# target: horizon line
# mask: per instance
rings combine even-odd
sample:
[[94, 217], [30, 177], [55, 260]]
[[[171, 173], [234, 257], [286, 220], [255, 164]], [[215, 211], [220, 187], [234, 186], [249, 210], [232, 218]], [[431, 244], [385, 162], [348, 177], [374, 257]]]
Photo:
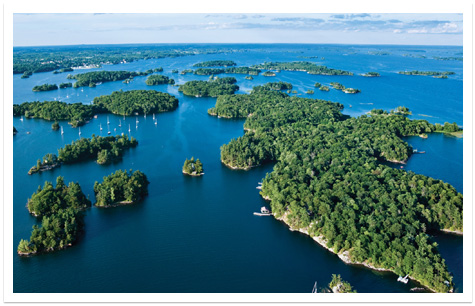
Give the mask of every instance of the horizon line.
[[456, 44], [449, 45], [445, 44], [423, 44], [419, 45], [415, 44], [404, 44], [374, 43], [310, 43], [306, 42], [292, 43], [271, 43], [249, 42], [229, 42], [225, 43], [205, 42], [195, 42], [191, 43], [189, 42], [153, 43], [138, 43], [132, 42], [130, 43], [86, 43], [82, 44], [46, 45], [13, 45], [13, 48], [45, 47], [51, 47], [94, 46], [109, 46], [132, 45], [198, 45], [202, 44], [205, 45], [221, 45], [242, 44], [265, 45], [352, 45], [375, 46], [417, 46], [456, 47], [463, 47], [463, 44], [460, 45]]

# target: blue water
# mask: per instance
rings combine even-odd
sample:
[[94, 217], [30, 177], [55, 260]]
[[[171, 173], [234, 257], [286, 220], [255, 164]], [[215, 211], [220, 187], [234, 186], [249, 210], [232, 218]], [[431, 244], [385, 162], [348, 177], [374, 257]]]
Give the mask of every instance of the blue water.
[[[150, 180], [149, 195], [141, 204], [110, 209], [91, 208], [86, 211], [86, 233], [75, 246], [59, 252], [26, 258], [14, 256], [14, 292], [309, 292], [315, 281], [322, 285], [329, 282], [332, 274], [340, 274], [360, 292], [407, 292], [417, 284], [400, 284], [393, 273], [379, 273], [360, 267], [345, 265], [338, 257], [324, 249], [307, 236], [289, 231], [286, 225], [272, 218], [256, 217], [251, 214], [265, 204], [254, 187], [273, 168], [270, 164], [247, 171], [232, 171], [220, 163], [220, 146], [243, 134], [243, 120], [229, 120], [208, 116], [207, 109], [215, 105], [215, 99], [187, 97], [178, 92], [177, 87], [167, 85], [145, 86], [145, 77], [136, 77], [130, 85], [119, 82], [105, 83], [94, 88], [70, 88], [47, 92], [32, 92], [33, 85], [67, 82], [67, 73], [55, 75], [49, 72], [35, 74], [28, 79], [20, 79], [20, 75], [14, 75], [14, 102], [54, 100], [90, 103], [95, 96], [105, 95], [117, 90], [153, 89], [174, 94], [179, 100], [179, 107], [174, 111], [157, 115], [158, 125], [154, 124], [151, 116], [140, 117], [137, 129], [134, 117], [125, 118], [103, 114], [81, 128], [82, 136], [101, 135], [99, 124], [104, 128], [102, 135], [107, 135], [107, 115], [112, 134], [126, 133], [131, 124], [131, 135], [138, 139], [139, 146], [126, 152], [122, 161], [103, 167], [91, 161], [73, 165], [66, 165], [52, 171], [29, 176], [27, 172], [37, 159], [79, 138], [78, 131], [63, 123], [65, 135], [51, 130], [51, 122], [38, 119], [12, 120], [19, 133], [13, 139], [14, 166], [13, 189], [14, 221], [14, 252], [20, 239], [29, 237], [32, 225], [38, 220], [28, 214], [25, 205], [28, 198], [45, 180], [54, 181], [60, 174], [68, 181], [79, 182], [84, 193], [94, 200], [93, 184], [117, 169], [141, 169]], [[354, 72], [356, 76], [320, 76], [297, 72], [279, 72], [276, 77], [256, 76], [252, 81], [244, 79], [245, 75], [235, 75], [242, 93], [247, 93], [254, 86], [271, 81], [290, 81], [299, 96], [331, 100], [345, 105], [344, 113], [354, 116], [361, 115], [374, 108], [391, 109], [403, 104], [412, 110], [412, 118], [425, 119], [432, 123], [454, 122], [463, 126], [462, 78], [462, 62], [432, 60], [430, 56], [455, 56], [462, 48], [453, 47], [298, 45], [226, 45], [227, 48], [245, 48], [245, 52], [149, 60], [117, 65], [107, 65], [100, 69], [76, 70], [73, 74], [96, 70], [119, 70], [140, 71], [160, 67], [179, 84], [192, 79], [208, 79], [204, 76], [171, 74], [172, 69], [184, 70], [201, 61], [219, 59], [232, 59], [240, 65], [250, 65], [270, 61], [288, 61], [305, 60]], [[463, 139], [432, 133], [427, 140], [412, 136], [406, 139], [413, 147], [427, 152], [411, 157], [404, 169], [444, 180], [463, 193]], [[438, 233], [434, 238], [454, 277], [457, 293], [463, 290], [462, 237]], [[317, 82], [327, 85], [334, 81], [362, 90], [361, 94], [349, 95], [332, 89], [328, 92], [316, 91], [312, 96], [305, 93]], [[197, 178], [183, 177], [181, 170], [184, 160], [193, 156], [203, 161], [205, 176]], [[456, 71], [446, 80], [422, 76], [397, 75], [398, 70], [417, 70]], [[378, 78], [368, 78], [356, 75], [374, 70], [382, 75]], [[402, 53], [420, 54], [422, 48], [427, 59], [403, 57]], [[384, 49], [391, 55], [377, 56], [367, 52]], [[315, 61], [300, 56], [320, 56]]]

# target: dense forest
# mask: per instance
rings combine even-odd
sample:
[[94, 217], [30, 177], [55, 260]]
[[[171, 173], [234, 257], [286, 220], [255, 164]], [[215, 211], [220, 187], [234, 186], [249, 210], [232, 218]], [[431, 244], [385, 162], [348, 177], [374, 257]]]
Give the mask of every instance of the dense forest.
[[64, 180], [61, 176], [56, 179], [56, 187], [54, 188], [52, 182], [45, 182], [42, 189], [40, 185], [37, 190], [28, 201], [27, 206], [30, 213], [37, 217], [42, 217], [42, 221], [41, 228], [34, 224], [30, 240], [21, 240], [17, 249], [19, 255], [26, 255], [57, 250], [70, 246], [75, 242], [84, 225], [82, 210], [90, 206], [91, 202], [84, 195], [79, 184], [71, 182], [68, 186], [65, 185]]
[[[435, 291], [446, 292], [452, 288], [451, 277], [443, 260], [437, 250], [437, 246], [426, 233], [430, 230], [445, 229], [463, 231], [463, 196], [450, 185], [439, 180], [383, 165], [380, 161], [405, 162], [412, 153], [412, 148], [400, 137], [437, 131], [437, 127], [424, 120], [410, 120], [402, 115], [387, 113], [364, 115], [357, 118], [350, 118], [341, 113], [343, 106], [338, 103], [289, 96], [279, 91], [253, 90], [250, 95], [220, 95], [211, 112], [233, 118], [247, 118], [244, 124], [245, 134], [221, 147], [221, 157], [224, 164], [234, 168], [245, 169], [272, 161], [276, 162], [274, 169], [263, 181], [261, 195], [271, 201], [270, 205], [275, 216], [281, 218], [293, 228], [307, 230], [310, 235], [322, 239], [323, 243], [334, 252], [347, 257], [349, 261], [390, 270], [400, 275], [407, 275]], [[453, 125], [447, 124], [448, 129], [454, 129]], [[445, 126], [438, 125], [444, 131]]]
[[149, 182], [145, 174], [139, 171], [131, 172], [117, 170], [116, 172], [104, 177], [102, 183], [95, 182], [94, 187], [94, 191], [96, 199], [95, 205], [101, 207], [109, 207], [124, 204], [131, 204], [141, 200], [144, 196], [148, 194], [148, 188]]
[[105, 137], [97, 136], [93, 134], [91, 138], [82, 138], [71, 143], [58, 150], [58, 161], [64, 163], [73, 163], [86, 160], [96, 159], [99, 164], [105, 164], [121, 158], [124, 150], [129, 148], [136, 147], [138, 144], [137, 140], [133, 137], [129, 138], [127, 135], [117, 136], [109, 136]]
[[39, 118], [47, 120], [68, 120], [68, 123], [75, 127], [82, 125], [95, 114], [104, 111], [101, 107], [90, 105], [85, 105], [81, 103], [73, 103], [69, 104], [64, 102], [54, 101], [46, 101], [42, 102], [37, 101], [33, 102], [25, 102], [19, 105], [17, 104], [13, 104], [13, 116], [25, 116], [25, 118]]
[[179, 86], [179, 91], [183, 92], [183, 94], [188, 95], [199, 97], [216, 97], [219, 95], [228, 94], [232, 94], [240, 88], [235, 84], [237, 80], [233, 77], [216, 78], [218, 77], [210, 79], [209, 81], [189, 81], [184, 84]]
[[217, 67], [222, 66], [227, 67], [232, 66], [236, 66], [236, 64], [234, 61], [228, 60], [214, 60], [210, 61], [207, 61], [194, 64], [193, 67]]
[[310, 74], [329, 75], [353, 75], [353, 73], [347, 71], [329, 68], [325, 66], [320, 66], [310, 62], [298, 61], [296, 62], [267, 62], [262, 64], [251, 66], [251, 68], [263, 69], [270, 70], [275, 70], [298, 71], [305, 71]]
[[182, 168], [182, 172], [185, 174], [193, 176], [200, 176], [204, 174], [203, 171], [203, 166], [202, 162], [198, 159], [195, 160], [193, 156], [190, 160], [186, 159]]
[[58, 88], [59, 87], [55, 84], [45, 84], [41, 85], [38, 85], [33, 87], [32, 91], [36, 92], [47, 91], [57, 90]]
[[74, 79], [77, 81], [73, 85], [74, 88], [87, 86], [94, 87], [97, 83], [104, 82], [109, 82], [123, 80], [132, 78], [136, 76], [145, 76], [149, 74], [145, 72], [115, 71], [95, 71], [73, 75], [68, 75], [68, 79]]
[[173, 79], [168, 78], [167, 76], [159, 75], [150, 75], [145, 82], [147, 86], [148, 85], [152, 85], [167, 84], [171, 84], [171, 85], [175, 84], [175, 80]]
[[61, 83], [59, 86], [60, 89], [71, 87], [72, 87], [72, 83], [70, 82], [66, 83]]
[[130, 116], [135, 113], [146, 114], [162, 112], [174, 110], [178, 107], [178, 99], [168, 93], [164, 93], [153, 90], [132, 90], [130, 91], [116, 91], [109, 95], [100, 96], [93, 99], [93, 104], [98, 107], [105, 109], [114, 114]]

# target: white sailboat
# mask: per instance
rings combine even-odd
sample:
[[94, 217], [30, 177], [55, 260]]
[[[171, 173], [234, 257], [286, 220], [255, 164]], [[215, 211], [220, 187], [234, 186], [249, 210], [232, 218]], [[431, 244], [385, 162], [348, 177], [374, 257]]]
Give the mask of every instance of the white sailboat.
[[155, 118], [155, 125], [157, 125], [157, 120]]
[[129, 126], [128, 132], [130, 133], [131, 132], [130, 123]]
[[81, 131], [79, 126], [79, 136], [81, 136]]
[[100, 123], [100, 131], [104, 130], [103, 129]]
[[136, 124], [140, 123], [139, 122], [138, 117], [136, 117]]
[[23, 116], [21, 116], [20, 121], [23, 121]]
[[61, 128], [61, 135], [65, 134], [64, 133], [62, 125]]
[[155, 114], [153, 112], [153, 120], [155, 120]]
[[109, 125], [110, 124], [109, 117], [108, 115], [107, 117], [107, 124]]
[[119, 120], [119, 125], [117, 126], [121, 127], [121, 120]]
[[146, 118], [146, 113], [144, 113], [144, 118]]
[[111, 133], [109, 129], [109, 125], [108, 127], [108, 135], [112, 134]]

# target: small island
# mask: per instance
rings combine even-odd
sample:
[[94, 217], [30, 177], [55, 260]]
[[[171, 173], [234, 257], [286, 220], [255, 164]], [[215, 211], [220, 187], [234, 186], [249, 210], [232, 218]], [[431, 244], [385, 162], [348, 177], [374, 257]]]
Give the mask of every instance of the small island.
[[250, 76], [246, 76], [245, 79], [248, 80], [253, 80], [253, 77], [249, 75]]
[[58, 156], [51, 153], [46, 154], [43, 158], [43, 163], [39, 158], [36, 166], [34, 166], [29, 170], [28, 174], [33, 174], [39, 172], [51, 170], [59, 166], [63, 163], [70, 164], [88, 160], [95, 159], [98, 164], [107, 164], [121, 159], [125, 149], [136, 147], [138, 143], [136, 139], [132, 137], [129, 139], [128, 135], [116, 136], [109, 136], [105, 137], [97, 136], [93, 134], [91, 139], [87, 138], [82, 138], [71, 143], [58, 150]]
[[322, 91], [328, 91], [331, 89], [327, 86], [325, 86], [323, 85], [318, 88]]
[[41, 228], [34, 224], [30, 240], [21, 239], [17, 249], [18, 256], [28, 256], [43, 252], [49, 252], [66, 248], [73, 245], [76, 241], [84, 226], [84, 219], [82, 211], [91, 206], [91, 203], [86, 197], [82, 191], [80, 185], [72, 182], [66, 187], [63, 177], [59, 176], [56, 180], [56, 187], [54, 188], [52, 182], [45, 182], [43, 189], [40, 185], [37, 191], [32, 195], [27, 204], [28, 211], [34, 216], [42, 218]]
[[380, 77], [380, 74], [376, 72], [369, 72], [365, 74], [362, 74], [362, 76], [367, 77]]
[[290, 90], [294, 87], [293, 86], [291, 83], [279, 81], [280, 82], [269, 82], [265, 84], [259, 86], [253, 87], [253, 91], [254, 93], [264, 91], [273, 90], [277, 91], [284, 90]]
[[207, 61], [194, 64], [193, 67], [216, 67], [223, 66], [225, 67], [236, 66], [236, 64], [234, 61], [228, 60], [213, 60], [211, 61]]
[[33, 87], [32, 91], [37, 92], [48, 91], [57, 90], [58, 88], [59, 87], [55, 84], [45, 84], [41, 85], [38, 85]]
[[216, 97], [219, 95], [228, 94], [232, 94], [240, 88], [234, 84], [238, 81], [233, 77], [216, 78], [218, 77], [207, 81], [189, 81], [184, 84], [179, 86], [178, 91], [182, 92], [186, 95], [198, 97]]
[[22, 74], [21, 79], [29, 78], [32, 74], [32, 72], [30, 71], [26, 71]]
[[413, 75], [432, 76], [443, 76], [454, 75], [455, 73], [456, 72], [447, 71], [443, 72], [431, 71], [421, 71], [415, 70], [413, 71], [402, 71], [398, 72], [398, 74], [409, 75]]
[[337, 275], [333, 274], [331, 282], [330, 281], [329, 286], [330, 288], [333, 293], [357, 293], [357, 291], [353, 289], [351, 285], [347, 282], [343, 280], [339, 274]]
[[98, 207], [113, 207], [123, 205], [133, 204], [143, 199], [148, 193], [148, 188], [149, 182], [145, 174], [138, 170], [134, 172], [129, 171], [117, 170], [116, 172], [104, 177], [102, 183], [95, 182], [94, 187], [94, 191], [96, 199], [96, 203], [94, 205]]
[[200, 176], [204, 175], [203, 169], [203, 165], [199, 159], [194, 160], [193, 156], [190, 160], [186, 159], [183, 166], [182, 170], [183, 174], [189, 175], [192, 176]]
[[60, 89], [71, 87], [72, 87], [72, 83], [70, 82], [66, 83], [61, 83], [59, 86]]
[[322, 84], [318, 82], [317, 81], [314, 85], [314, 87], [319, 88], [323, 85]]
[[153, 72], [162, 72], [165, 70], [161, 67], [157, 67], [159, 68], [155, 68], [154, 67]]
[[52, 130], [56, 131], [59, 130], [60, 127], [58, 122], [56, 121], [52, 124], [51, 128], [52, 126]]
[[299, 71], [307, 72], [308, 74], [329, 75], [353, 75], [353, 73], [348, 71], [341, 70], [329, 68], [325, 66], [320, 66], [310, 62], [300, 61], [295, 62], [269, 62], [257, 65], [251, 66], [253, 68], [271, 70]]
[[329, 84], [335, 89], [343, 91], [345, 93], [351, 94], [355, 94], [361, 92], [359, 89], [350, 88], [346, 88], [345, 86], [340, 83], [336, 82], [333, 82]]
[[271, 71], [267, 71], [262, 74], [262, 75], [266, 77], [271, 77], [276, 76], [276, 73]]
[[181, 75], [185, 75], [189, 73], [193, 73], [193, 70], [191, 69], [184, 69], [186, 70], [182, 70], [180, 73]]
[[150, 75], [145, 82], [147, 86], [148, 85], [151, 86], [151, 85], [170, 84], [172, 85], [175, 84], [175, 80], [173, 79], [168, 78], [167, 76], [159, 75]]
[[145, 72], [115, 71], [95, 71], [73, 75], [68, 75], [67, 79], [74, 79], [77, 81], [73, 85], [74, 88], [89, 86], [90, 87], [95, 87], [95, 86], [105, 82], [110, 82], [128, 79], [137, 76], [145, 76], [149, 74]]
[[18, 133], [17, 129], [13, 126], [13, 135], [16, 135]]
[[170, 94], [160, 92], [153, 90], [132, 90], [128, 91], [116, 91], [109, 95], [98, 96], [93, 99], [93, 105], [97, 107], [108, 111], [114, 114], [129, 116], [135, 114], [133, 113], [147, 114], [170, 111], [175, 110], [178, 106], [178, 99]]
[[314, 94], [314, 90], [307, 90], [307, 92], [305, 93], [310, 94]]

